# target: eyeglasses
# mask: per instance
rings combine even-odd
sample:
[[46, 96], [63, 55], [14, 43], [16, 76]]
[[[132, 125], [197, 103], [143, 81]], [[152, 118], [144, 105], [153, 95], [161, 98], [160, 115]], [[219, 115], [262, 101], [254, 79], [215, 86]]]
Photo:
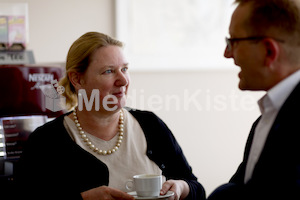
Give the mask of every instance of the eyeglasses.
[[[258, 40], [256, 41], [261, 40], [266, 38], [270, 38], [272, 37], [262, 36], [255, 36], [253, 37], [234, 38], [230, 38], [226, 37], [225, 39], [227, 46], [228, 50], [232, 50], [232, 48], [235, 42], [244, 41], [251, 40], [255, 40], [253, 41]], [[279, 42], [284, 42], [284, 41], [280, 39], [272, 38], [273, 39]]]

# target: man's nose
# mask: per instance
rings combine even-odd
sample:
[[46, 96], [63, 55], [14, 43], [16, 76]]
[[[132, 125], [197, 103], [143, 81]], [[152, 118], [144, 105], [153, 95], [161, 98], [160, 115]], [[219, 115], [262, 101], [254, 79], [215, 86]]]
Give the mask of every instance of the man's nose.
[[232, 58], [233, 57], [232, 50], [227, 46], [229, 45], [227, 45], [224, 51], [224, 57], [227, 58]]

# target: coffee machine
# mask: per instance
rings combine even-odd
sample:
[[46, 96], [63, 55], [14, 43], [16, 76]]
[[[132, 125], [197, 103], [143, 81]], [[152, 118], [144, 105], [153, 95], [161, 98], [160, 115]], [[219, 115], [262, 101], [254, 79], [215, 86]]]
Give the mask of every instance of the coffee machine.
[[[0, 101], [0, 189], [9, 193], [12, 188], [14, 169], [22, 152], [25, 143], [29, 135], [38, 127], [58, 116], [63, 114], [64, 110], [54, 110], [48, 107], [47, 106], [47, 97], [41, 89], [41, 86], [50, 85], [57, 82], [64, 74], [62, 67], [52, 66], [26, 65], [13, 64], [11, 65], [0, 65], [0, 92], [1, 96]], [[49, 99], [54, 101], [57, 99]]]

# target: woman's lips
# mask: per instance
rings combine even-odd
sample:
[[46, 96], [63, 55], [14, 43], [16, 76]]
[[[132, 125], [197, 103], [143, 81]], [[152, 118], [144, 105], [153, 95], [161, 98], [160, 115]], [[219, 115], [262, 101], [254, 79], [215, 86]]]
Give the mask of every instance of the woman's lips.
[[121, 97], [125, 96], [125, 93], [123, 92], [117, 92], [119, 93], [115, 93], [111, 94], [113, 95], [120, 98]]
[[116, 92], [112, 93], [112, 95], [113, 95], [120, 98], [121, 97], [125, 96], [126, 94], [126, 89], [127, 88], [123, 87], [121, 88], [120, 89], [120, 90]]

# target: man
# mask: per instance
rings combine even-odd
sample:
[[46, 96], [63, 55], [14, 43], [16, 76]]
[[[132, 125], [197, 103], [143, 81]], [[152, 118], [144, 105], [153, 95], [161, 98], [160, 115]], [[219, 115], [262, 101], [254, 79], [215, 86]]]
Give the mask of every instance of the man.
[[267, 200], [280, 199], [285, 200], [300, 199], [300, 83], [300, 0], [235, 0], [238, 5], [232, 16], [231, 23], [229, 28], [230, 38], [226, 38], [227, 46], [224, 54], [225, 58], [233, 58], [235, 63], [241, 70], [238, 75], [240, 79], [239, 86], [240, 90], [263, 90], [267, 92], [265, 96], [260, 99], [258, 103], [262, 114], [253, 125], [245, 149], [243, 161], [229, 182], [216, 189], [207, 199], [212, 200], [252, 200], [263, 199]]

